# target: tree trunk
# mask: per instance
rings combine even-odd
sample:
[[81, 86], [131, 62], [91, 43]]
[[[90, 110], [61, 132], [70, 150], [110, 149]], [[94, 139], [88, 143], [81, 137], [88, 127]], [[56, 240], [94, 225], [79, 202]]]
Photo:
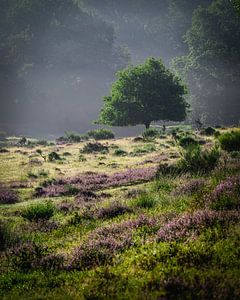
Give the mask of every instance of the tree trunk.
[[147, 129], [151, 128], [150, 127], [151, 122], [149, 121], [147, 122], [144, 123], [144, 124], [146, 128]]

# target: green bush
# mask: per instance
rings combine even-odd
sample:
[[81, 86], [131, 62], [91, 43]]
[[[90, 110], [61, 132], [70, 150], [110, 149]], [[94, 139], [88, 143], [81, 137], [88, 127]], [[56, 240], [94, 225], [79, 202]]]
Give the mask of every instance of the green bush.
[[134, 201], [134, 205], [137, 207], [144, 208], [154, 208], [152, 207], [156, 206], [156, 201], [152, 196], [152, 195], [147, 193], [144, 193], [140, 194], [138, 198]]
[[26, 208], [22, 213], [22, 217], [32, 222], [32, 221], [47, 220], [51, 218], [54, 214], [55, 210], [55, 207], [52, 202], [48, 201], [47, 203], [42, 203], [34, 204]]
[[134, 150], [134, 154], [139, 154], [150, 153], [157, 150], [156, 149], [156, 148], [154, 144], [147, 144], [145, 145], [141, 148], [135, 148]]
[[182, 159], [178, 162], [177, 166], [181, 171], [193, 173], [197, 173], [202, 174], [207, 173], [214, 169], [218, 162], [220, 157], [220, 153], [217, 147], [213, 148], [210, 150], [202, 150], [200, 146], [198, 145], [190, 145], [184, 150]]
[[227, 151], [229, 152], [236, 151], [240, 151], [240, 130], [238, 130], [236, 131], [228, 132], [220, 135], [218, 138], [219, 141], [222, 149]]
[[61, 160], [61, 159], [60, 155], [55, 152], [52, 152], [48, 154], [48, 160], [52, 162], [53, 161], [57, 160]]
[[92, 130], [88, 132], [88, 136], [95, 139], [96, 140], [113, 139], [115, 137], [113, 132], [111, 130], [103, 129], [98, 129], [96, 130]]
[[66, 132], [65, 134], [68, 142], [73, 143], [78, 143], [82, 141], [82, 138], [80, 134], [73, 132]]
[[22, 137], [18, 142], [19, 145], [21, 146], [25, 146], [27, 143], [28, 142], [26, 137]]
[[186, 148], [191, 145], [197, 145], [198, 143], [193, 137], [187, 136], [186, 137], [182, 137], [179, 141], [179, 145], [184, 148]]
[[96, 152], [107, 153], [109, 151], [107, 146], [105, 146], [100, 143], [96, 143], [98, 142], [94, 143], [88, 143], [85, 145], [84, 146], [82, 150], [80, 150], [80, 153], [92, 153]]
[[8, 223], [4, 220], [0, 220], [0, 251], [3, 251], [10, 247], [18, 242], [19, 242], [19, 237], [16, 232], [17, 231], [13, 230], [9, 223]]
[[208, 128], [204, 128], [202, 132], [204, 134], [208, 136], [213, 136], [215, 134], [216, 130], [215, 129], [211, 127], [206, 127]]
[[143, 133], [142, 135], [144, 139], [153, 138], [155, 138], [159, 135], [159, 131], [157, 129], [153, 128], [148, 128], [150, 129], [146, 129]]
[[114, 155], [119, 156], [126, 156], [127, 154], [127, 152], [121, 149], [117, 149], [114, 151]]

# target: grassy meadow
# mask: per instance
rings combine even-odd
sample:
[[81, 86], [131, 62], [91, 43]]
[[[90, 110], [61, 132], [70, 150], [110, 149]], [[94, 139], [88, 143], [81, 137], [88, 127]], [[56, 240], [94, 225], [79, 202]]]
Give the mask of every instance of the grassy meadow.
[[[240, 295], [240, 230], [239, 226], [240, 188], [240, 158], [239, 137], [234, 140], [227, 136], [228, 132], [239, 132], [239, 128], [231, 128], [196, 131], [188, 127], [168, 128], [166, 132], [151, 133], [139, 138], [131, 137], [96, 141], [92, 139], [75, 143], [71, 142], [57, 143], [41, 143], [31, 138], [29, 143], [20, 143], [20, 138], [9, 137], [1, 144], [0, 153], [0, 299], [7, 299], [239, 299]], [[224, 142], [224, 137], [230, 143]]]

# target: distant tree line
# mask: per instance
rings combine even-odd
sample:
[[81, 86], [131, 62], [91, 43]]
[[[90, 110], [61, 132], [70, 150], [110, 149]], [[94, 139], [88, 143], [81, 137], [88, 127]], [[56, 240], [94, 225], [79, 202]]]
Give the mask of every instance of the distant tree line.
[[[0, 96], [1, 100], [0, 127], [4, 122], [13, 121], [19, 124], [23, 118], [33, 123], [42, 117], [56, 123], [65, 116], [67, 125], [82, 118], [89, 123], [97, 116], [97, 111], [101, 106], [101, 97], [106, 91], [114, 79], [114, 74], [128, 65], [130, 58], [130, 51], [133, 64], [140, 63], [149, 56], [160, 57], [179, 76], [184, 80], [188, 87], [191, 106], [191, 121], [198, 119], [210, 124], [229, 124], [239, 122], [240, 102], [240, 12], [238, 0], [138, 0], [100, 0], [2, 0], [0, 14]], [[85, 104], [80, 107], [78, 103], [79, 98]], [[63, 105], [59, 99], [66, 99]], [[78, 114], [83, 109], [83, 115]]]

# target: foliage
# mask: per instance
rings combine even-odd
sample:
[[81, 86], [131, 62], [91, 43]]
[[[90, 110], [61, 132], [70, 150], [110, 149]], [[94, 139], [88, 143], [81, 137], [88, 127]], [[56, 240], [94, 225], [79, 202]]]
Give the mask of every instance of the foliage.
[[95, 143], [88, 142], [90, 143], [85, 144], [83, 148], [79, 151], [82, 153], [86, 153], [86, 154], [90, 153], [99, 152], [107, 152], [109, 151], [107, 146], [105, 146], [102, 144], [97, 142]]
[[213, 148], [210, 150], [202, 150], [200, 146], [198, 145], [191, 145], [187, 147], [183, 153], [183, 157], [182, 158], [178, 163], [178, 168], [183, 171], [186, 172], [203, 174], [212, 171], [217, 165], [219, 161], [220, 155], [218, 148]]
[[0, 204], [13, 204], [19, 201], [19, 197], [17, 193], [14, 191], [0, 184]]
[[179, 143], [180, 146], [184, 148], [186, 148], [192, 145], [193, 146], [199, 145], [198, 144], [198, 143], [193, 137], [189, 136], [183, 136], [185, 137], [180, 138]]
[[152, 197], [153, 196], [146, 193], [141, 193], [134, 202], [134, 204], [136, 207], [145, 208], [154, 208], [152, 207], [156, 206], [156, 200]]
[[135, 148], [133, 153], [135, 154], [139, 154], [150, 153], [157, 150], [156, 149], [156, 148], [154, 144], [147, 144], [142, 147]]
[[239, 209], [240, 205], [240, 176], [233, 176], [235, 177], [230, 177], [219, 183], [213, 191], [209, 196], [207, 200], [208, 204], [212, 209], [219, 210], [228, 210]]
[[186, 115], [186, 109], [188, 105], [185, 101], [184, 96], [186, 94], [186, 90], [178, 78], [173, 75], [170, 71], [166, 69], [161, 60], [150, 58], [143, 64], [135, 67], [132, 66], [119, 72], [117, 81], [113, 85], [110, 94], [104, 98], [104, 106], [100, 114], [98, 122], [102, 124], [121, 126], [144, 124], [148, 130], [152, 121], [164, 120], [181, 121], [185, 119]]
[[219, 141], [222, 149], [227, 151], [229, 152], [236, 151], [240, 151], [240, 130], [236, 130], [238, 131], [227, 132], [223, 134], [221, 134], [218, 138]]
[[177, 73], [184, 78], [188, 85], [192, 100], [193, 114], [193, 119], [203, 119], [210, 124], [237, 124], [239, 120], [239, 89], [240, 75], [239, 70], [240, 56], [238, 50], [240, 46], [240, 35], [239, 31], [240, 23], [240, 19], [231, 2], [227, 0], [215, 0], [207, 7], [198, 7], [193, 14], [192, 26], [185, 37], [188, 47], [188, 55], [175, 59], [174, 68], [178, 70]]
[[[0, 16], [1, 34], [0, 50], [2, 57], [0, 66], [1, 90], [2, 104], [0, 114], [0, 119], [7, 123], [11, 120], [16, 120], [19, 110], [16, 98], [21, 104], [22, 111], [27, 111], [28, 105], [32, 106], [31, 113], [23, 114], [26, 122], [34, 122], [43, 128], [49, 129], [49, 123], [54, 130], [58, 130], [56, 124], [61, 124], [62, 128], [73, 124], [63, 117], [63, 113], [56, 112], [56, 107], [60, 108], [70, 120], [73, 116], [71, 108], [79, 100], [79, 95], [85, 98], [85, 106], [98, 94], [92, 87], [93, 78], [98, 78], [100, 88], [111, 78], [116, 69], [124, 67], [128, 60], [128, 54], [124, 49], [115, 45], [114, 30], [112, 25], [86, 10], [77, 1], [71, 0], [67, 1], [61, 0], [52, 1], [18, 0], [7, 1], [3, 0]], [[65, 97], [65, 90], [72, 95], [64, 106], [59, 105], [59, 97], [62, 101]], [[72, 93], [83, 77], [84, 83], [84, 89], [78, 89], [78, 93]], [[75, 116], [75, 122], [79, 117], [79, 110]], [[48, 122], [44, 125], [43, 116]], [[17, 123], [20, 127], [21, 122], [17, 119]], [[80, 118], [85, 117], [84, 111]], [[90, 76], [85, 75], [90, 72]]]
[[142, 134], [142, 135], [144, 139], [153, 138], [157, 137], [159, 135], [159, 131], [157, 129], [153, 128], [149, 128], [145, 130]]
[[158, 231], [157, 236], [157, 242], [164, 241], [170, 241], [186, 239], [194, 234], [200, 234], [202, 230], [206, 228], [210, 228], [216, 225], [220, 225], [237, 222], [239, 219], [239, 215], [236, 211], [218, 212], [205, 210], [203, 211], [197, 211], [192, 214], [186, 214], [173, 220], [166, 224]]
[[53, 151], [54, 152], [49, 153], [48, 155], [48, 159], [50, 162], [58, 160], [61, 160], [61, 158], [59, 154]]
[[22, 137], [18, 142], [19, 145], [21, 146], [25, 146], [27, 143], [27, 138], [26, 137]]
[[127, 154], [127, 152], [121, 149], [115, 149], [114, 154], [114, 155], [119, 156], [126, 156]]
[[98, 129], [96, 130], [92, 130], [88, 132], [88, 136], [95, 139], [96, 140], [112, 139], [114, 138], [114, 134], [111, 130], [103, 129]]
[[155, 178], [156, 172], [156, 167], [148, 167], [150, 168], [129, 169], [125, 171], [119, 172], [109, 175], [102, 173], [84, 174], [68, 178], [65, 178], [57, 180], [49, 180], [40, 186], [36, 188], [35, 196], [40, 197], [55, 197], [61, 195], [67, 195], [66, 185], [73, 185], [79, 188], [83, 192], [87, 192], [101, 189], [111, 187], [115, 187], [123, 185], [128, 185], [132, 183], [142, 182], [146, 182]]
[[97, 217], [100, 219], [113, 218], [126, 213], [132, 212], [131, 208], [118, 202], [113, 202], [115, 203], [111, 203], [111, 205], [107, 207], [103, 207], [98, 209], [97, 213]]
[[18, 242], [19, 242], [20, 238], [18, 234], [11, 226], [6, 220], [0, 220], [0, 251], [3, 251], [9, 248]]
[[202, 130], [203, 134], [208, 135], [206, 136], [211, 136], [215, 134], [216, 132], [217, 131], [213, 128], [209, 126], [210, 127], [205, 128]]
[[34, 221], [35, 222], [41, 220], [47, 220], [51, 218], [54, 214], [55, 210], [55, 207], [52, 202], [48, 201], [47, 203], [42, 203], [34, 204], [29, 206], [23, 211], [22, 216], [24, 218], [32, 222]]
[[22, 243], [11, 248], [7, 251], [6, 255], [8, 259], [10, 266], [11, 266], [24, 272], [28, 271], [39, 264], [40, 260], [46, 255], [47, 251], [47, 249], [35, 243], [29, 242], [25, 242], [27, 243]]

